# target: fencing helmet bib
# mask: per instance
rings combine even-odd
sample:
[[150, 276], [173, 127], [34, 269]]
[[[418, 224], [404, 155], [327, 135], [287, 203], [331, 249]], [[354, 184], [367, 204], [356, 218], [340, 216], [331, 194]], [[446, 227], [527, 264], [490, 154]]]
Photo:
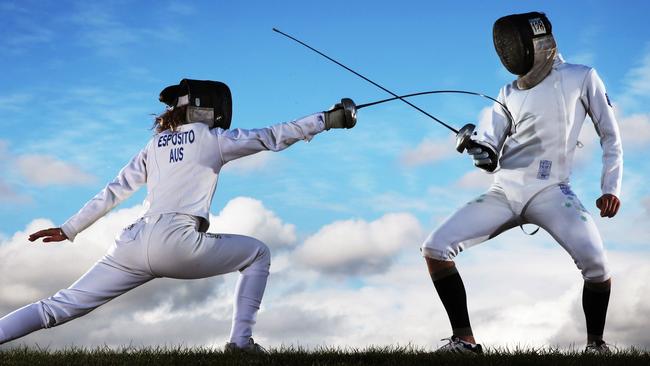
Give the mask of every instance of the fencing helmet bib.
[[502, 63], [508, 71], [518, 76], [517, 84], [520, 89], [528, 89], [538, 84], [550, 73], [557, 48], [552, 32], [552, 25], [544, 13], [536, 12], [509, 15], [498, 19], [494, 24], [493, 31], [493, 40], [496, 51]]
[[187, 106], [186, 119], [187, 123], [199, 122], [207, 124], [211, 128], [219, 127], [225, 129], [230, 128], [232, 115], [232, 98], [230, 90], [227, 85], [221, 82], [206, 80], [198, 80], [184, 79], [177, 85], [172, 85], [165, 88], [160, 92], [159, 100], [167, 105], [171, 108]]

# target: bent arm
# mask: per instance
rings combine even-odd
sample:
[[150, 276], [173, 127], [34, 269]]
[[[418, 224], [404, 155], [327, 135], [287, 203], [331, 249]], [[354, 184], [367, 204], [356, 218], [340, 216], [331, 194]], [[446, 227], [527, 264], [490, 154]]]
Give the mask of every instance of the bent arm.
[[62, 225], [61, 229], [70, 241], [73, 241], [76, 235], [88, 227], [104, 215], [121, 202], [129, 197], [140, 187], [146, 183], [147, 172], [146, 169], [146, 155], [147, 147], [144, 148], [126, 166], [122, 168], [115, 179], [89, 201], [74, 215], [70, 218]]
[[[504, 111], [501, 105], [495, 102], [491, 110], [487, 113], [486, 118], [481, 118], [476, 135], [471, 136], [471, 139], [480, 145], [490, 150], [498, 161], [506, 139], [511, 134], [514, 122], [510, 118]], [[505, 97], [504, 88], [502, 88], [499, 93], [497, 100], [505, 105]], [[497, 168], [493, 170], [487, 172], [495, 172]]]
[[214, 129], [210, 132], [217, 135], [219, 142], [219, 147], [223, 163], [230, 161], [265, 150], [280, 151], [301, 140], [309, 141], [317, 134], [324, 130], [324, 117], [323, 113], [317, 113], [294, 121], [274, 125], [269, 127], [257, 129], [236, 129], [228, 130]]
[[603, 194], [610, 194], [620, 197], [622, 180], [623, 166], [623, 154], [621, 138], [617, 122], [603, 83], [596, 71], [592, 69], [587, 76], [583, 90], [583, 95], [586, 100], [588, 113], [592, 120], [600, 138], [600, 142], [603, 152], [602, 160], [603, 164], [601, 179], [601, 189]]

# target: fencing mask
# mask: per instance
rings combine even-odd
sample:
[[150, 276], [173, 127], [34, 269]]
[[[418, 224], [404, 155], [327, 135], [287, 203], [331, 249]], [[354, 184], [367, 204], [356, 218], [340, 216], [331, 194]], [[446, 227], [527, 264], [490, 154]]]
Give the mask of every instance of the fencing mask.
[[167, 105], [171, 108], [187, 106], [186, 119], [187, 123], [199, 122], [207, 124], [211, 128], [219, 127], [225, 129], [230, 128], [232, 115], [232, 99], [230, 90], [227, 85], [221, 82], [206, 80], [198, 80], [184, 79], [177, 85], [172, 85], [165, 88], [160, 92], [159, 100]]
[[498, 19], [494, 24], [493, 31], [493, 40], [496, 51], [503, 65], [512, 73], [518, 75], [517, 86], [521, 89], [528, 89], [533, 87], [543, 80], [551, 71], [557, 48], [552, 32], [552, 25], [544, 13], [536, 12], [509, 15]]

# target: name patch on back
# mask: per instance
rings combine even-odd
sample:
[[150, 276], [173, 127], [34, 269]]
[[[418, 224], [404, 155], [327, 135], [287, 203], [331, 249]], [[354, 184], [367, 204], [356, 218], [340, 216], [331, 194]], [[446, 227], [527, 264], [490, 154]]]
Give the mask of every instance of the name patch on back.
[[166, 147], [169, 145], [173, 146], [170, 151], [169, 156], [169, 163], [173, 163], [178, 162], [183, 160], [184, 156], [184, 147], [181, 145], [193, 144], [195, 140], [195, 134], [193, 130], [182, 132], [176, 132], [169, 134], [161, 135], [158, 140], [157, 147]]
[[541, 160], [539, 164], [539, 171], [538, 169], [537, 179], [544, 180], [548, 180], [550, 176], [551, 173], [552, 161], [548, 160]]

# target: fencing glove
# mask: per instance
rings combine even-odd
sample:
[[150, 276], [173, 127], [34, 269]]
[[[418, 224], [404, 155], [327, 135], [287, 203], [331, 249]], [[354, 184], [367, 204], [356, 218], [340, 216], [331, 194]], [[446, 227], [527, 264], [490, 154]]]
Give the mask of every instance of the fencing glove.
[[348, 98], [343, 98], [340, 103], [335, 104], [330, 110], [324, 112], [324, 117], [325, 129], [328, 130], [332, 128], [344, 128], [348, 129], [354, 127], [356, 123], [356, 106], [352, 100]]
[[479, 143], [475, 141], [471, 141], [473, 142], [467, 150], [468, 153], [472, 158], [475, 166], [479, 168], [487, 171], [492, 172], [496, 170], [497, 164], [497, 157], [495, 153], [490, 148]]

